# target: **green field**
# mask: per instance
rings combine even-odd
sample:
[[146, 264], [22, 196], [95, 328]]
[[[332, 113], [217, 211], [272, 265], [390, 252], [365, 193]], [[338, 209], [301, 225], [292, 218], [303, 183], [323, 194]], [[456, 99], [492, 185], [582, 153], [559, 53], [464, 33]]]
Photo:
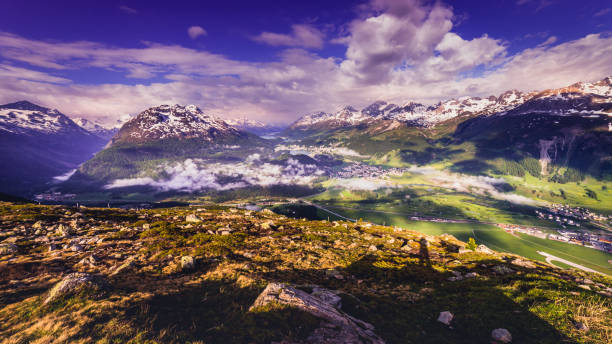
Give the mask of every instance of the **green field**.
[[[473, 236], [478, 244], [483, 244], [497, 251], [514, 253], [534, 260], [545, 261], [544, 257], [536, 252], [542, 251], [612, 276], [612, 265], [607, 261], [612, 259], [612, 255], [604, 252], [589, 248], [520, 234], [516, 236], [507, 233], [501, 229], [492, 225], [476, 223], [449, 223], [409, 220], [409, 217], [374, 211], [365, 211], [329, 206], [325, 205], [326, 208], [334, 212], [352, 219], [362, 219], [372, 223], [396, 226], [430, 235], [439, 235], [445, 233], [451, 234], [460, 240], [466, 241]], [[330, 214], [320, 210], [321, 217], [328, 217], [332, 220], [339, 219]]]

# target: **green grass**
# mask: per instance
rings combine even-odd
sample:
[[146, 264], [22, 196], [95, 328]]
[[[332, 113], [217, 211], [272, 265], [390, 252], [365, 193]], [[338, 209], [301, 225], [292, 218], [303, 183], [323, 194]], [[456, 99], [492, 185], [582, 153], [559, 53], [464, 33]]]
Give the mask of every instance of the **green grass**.
[[[474, 223], [450, 223], [419, 221], [412, 221], [406, 216], [377, 212], [367, 212], [356, 210], [333, 207], [328, 208], [341, 215], [355, 219], [361, 218], [374, 223], [400, 227], [430, 235], [450, 234], [465, 242], [471, 237], [475, 237], [477, 244], [484, 244], [495, 250], [517, 254], [534, 260], [545, 261], [544, 257], [536, 252], [542, 251], [612, 276], [612, 265], [607, 262], [612, 259], [612, 255], [607, 253], [586, 247], [519, 234], [514, 236], [493, 225]], [[334, 215], [328, 215], [333, 219]]]

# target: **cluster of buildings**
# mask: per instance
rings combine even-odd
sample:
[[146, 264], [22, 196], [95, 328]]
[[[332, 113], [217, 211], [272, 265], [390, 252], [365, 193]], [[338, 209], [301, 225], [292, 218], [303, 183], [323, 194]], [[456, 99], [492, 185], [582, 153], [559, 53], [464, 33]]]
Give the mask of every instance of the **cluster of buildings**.
[[578, 232], [559, 230], [555, 233], [548, 233], [533, 227], [505, 224], [497, 224], [497, 226], [503, 229], [508, 233], [513, 234], [516, 232], [525, 234], [543, 239], [554, 240], [574, 244], [585, 246], [607, 252], [612, 253], [612, 235], [601, 235], [588, 232]]
[[341, 170], [334, 173], [332, 177], [341, 178], [378, 178], [388, 176], [401, 176], [409, 170], [406, 168], [384, 168], [377, 166], [373, 165], [369, 165], [361, 163], [354, 163], [356, 164], [351, 164], [345, 167]]
[[608, 215], [598, 214], [591, 211], [587, 209], [579, 207], [570, 207], [569, 205], [557, 204], [552, 204], [548, 209], [550, 213], [556, 217], [558, 216], [571, 217], [575, 219], [587, 221], [595, 221], [607, 223], [612, 223], [612, 215]]
[[547, 219], [551, 221], [554, 221], [560, 224], [565, 225], [565, 224], [580, 227], [580, 223], [577, 222], [572, 219], [565, 217], [562, 216], [555, 212], [549, 213], [548, 214], [540, 211], [536, 211], [536, 213], [538, 217], [543, 219]]

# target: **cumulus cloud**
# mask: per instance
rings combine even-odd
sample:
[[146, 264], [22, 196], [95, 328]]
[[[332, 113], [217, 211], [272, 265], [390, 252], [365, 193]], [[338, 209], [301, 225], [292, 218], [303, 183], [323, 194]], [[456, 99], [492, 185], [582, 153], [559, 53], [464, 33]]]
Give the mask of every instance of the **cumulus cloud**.
[[188, 35], [191, 39], [195, 39], [201, 36], [203, 36], [207, 35], [207, 33], [205, 29], [204, 29], [200, 26], [190, 26], [187, 31]]
[[291, 34], [283, 34], [268, 32], [264, 32], [253, 38], [254, 41], [274, 46], [304, 47], [305, 48], [322, 48], [324, 43], [324, 34], [319, 30], [311, 25], [303, 24], [295, 24], [291, 26]]
[[[381, 99], [397, 103], [416, 101], [430, 104], [442, 100], [466, 95], [483, 96], [500, 93], [513, 88], [525, 91], [565, 86], [578, 81], [594, 81], [609, 75], [612, 62], [612, 39], [609, 34], [593, 34], [571, 41], [543, 44], [510, 55], [507, 48], [509, 43], [485, 33], [472, 39], [467, 39], [452, 31], [455, 18], [452, 8], [440, 2], [426, 4], [415, 0], [372, 0], [358, 18], [347, 24], [343, 35], [334, 41], [346, 44], [346, 54], [341, 57], [323, 57], [299, 47], [317, 47], [323, 45], [324, 37], [309, 26], [294, 26], [289, 34], [259, 35], [270, 44], [290, 47], [280, 52], [276, 60], [265, 62], [247, 62], [202, 50], [145, 41], [141, 46], [125, 48], [90, 41], [60, 42], [29, 39], [9, 33], [0, 33], [0, 103], [26, 99], [67, 113], [113, 123], [118, 117], [164, 103], [196, 103], [208, 112], [228, 118], [250, 114], [255, 119], [267, 122], [289, 122], [306, 113], [317, 111], [331, 111], [348, 104], [360, 107]], [[82, 84], [70, 80], [68, 71], [89, 69], [100, 69], [134, 79], [126, 83]]]
[[259, 155], [252, 155], [245, 162], [229, 164], [219, 163], [207, 163], [201, 160], [193, 159], [187, 159], [183, 162], [160, 166], [163, 177], [155, 179], [147, 176], [115, 180], [104, 187], [110, 189], [131, 186], [150, 186], [162, 191], [177, 190], [190, 192], [210, 189], [217, 190], [226, 190], [251, 186], [294, 185], [308, 185], [325, 172], [313, 165], [303, 164], [294, 159], [288, 159], [286, 164], [259, 163]]

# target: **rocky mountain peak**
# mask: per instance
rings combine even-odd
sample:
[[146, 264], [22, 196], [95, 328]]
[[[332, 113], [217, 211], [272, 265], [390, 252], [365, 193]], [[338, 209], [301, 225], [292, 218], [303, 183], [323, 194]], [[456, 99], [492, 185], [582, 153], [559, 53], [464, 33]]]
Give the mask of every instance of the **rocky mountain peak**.
[[156, 140], [167, 139], [189, 139], [198, 138], [208, 141], [212, 141], [219, 136], [240, 136], [241, 132], [223, 120], [217, 117], [203, 113], [201, 109], [194, 105], [189, 105], [183, 106], [178, 104], [172, 105], [163, 104], [159, 106], [150, 108], [142, 112], [124, 124], [112, 141], [114, 143], [124, 142], [139, 143]]

